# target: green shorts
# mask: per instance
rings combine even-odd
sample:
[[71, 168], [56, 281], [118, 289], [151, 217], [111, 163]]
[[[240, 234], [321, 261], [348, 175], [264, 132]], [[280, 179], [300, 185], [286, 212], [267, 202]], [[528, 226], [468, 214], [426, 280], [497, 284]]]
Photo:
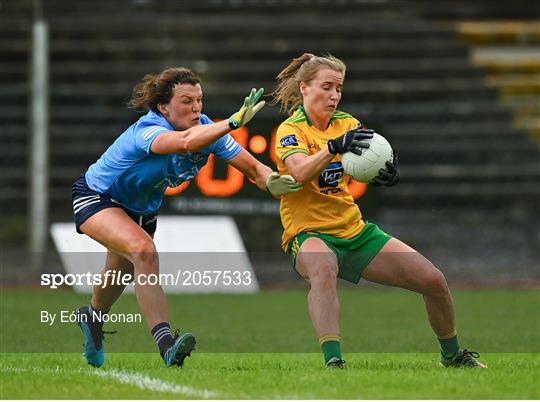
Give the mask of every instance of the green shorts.
[[367, 266], [383, 247], [392, 237], [381, 230], [377, 225], [367, 222], [365, 226], [359, 234], [350, 239], [340, 239], [330, 235], [316, 232], [302, 232], [292, 239], [289, 243], [287, 252], [289, 253], [292, 267], [296, 270], [296, 256], [299, 249], [304, 241], [311, 237], [317, 237], [323, 241], [337, 257], [339, 270], [338, 277], [344, 280], [357, 284], [361, 278], [362, 273]]

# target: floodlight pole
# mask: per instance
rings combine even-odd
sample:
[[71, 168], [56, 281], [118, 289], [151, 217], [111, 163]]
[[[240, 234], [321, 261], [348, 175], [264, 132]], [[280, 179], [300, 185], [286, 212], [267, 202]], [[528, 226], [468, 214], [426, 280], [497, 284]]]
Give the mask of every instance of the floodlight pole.
[[48, 81], [49, 72], [48, 59], [48, 27], [43, 14], [43, 4], [41, 0], [34, 0], [34, 16], [32, 44], [31, 83], [30, 101], [31, 105], [31, 154], [30, 177], [30, 217], [29, 226], [30, 232], [29, 245], [32, 269], [41, 270], [43, 263], [43, 259], [47, 244], [48, 210], [48, 144], [49, 104]]

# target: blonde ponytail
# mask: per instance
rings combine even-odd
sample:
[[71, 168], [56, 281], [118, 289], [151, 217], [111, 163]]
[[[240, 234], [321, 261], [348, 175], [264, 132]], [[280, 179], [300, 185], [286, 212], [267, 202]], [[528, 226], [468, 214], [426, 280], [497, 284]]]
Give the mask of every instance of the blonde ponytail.
[[275, 105], [280, 103], [280, 111], [291, 113], [299, 107], [303, 102], [299, 87], [301, 81], [308, 82], [313, 79], [319, 70], [323, 68], [327, 68], [342, 73], [345, 77], [346, 68], [345, 64], [340, 60], [329, 54], [324, 56], [316, 56], [310, 53], [303, 53], [300, 57], [293, 59], [291, 63], [276, 76], [278, 84], [276, 89], [271, 95], [273, 98], [270, 105]]

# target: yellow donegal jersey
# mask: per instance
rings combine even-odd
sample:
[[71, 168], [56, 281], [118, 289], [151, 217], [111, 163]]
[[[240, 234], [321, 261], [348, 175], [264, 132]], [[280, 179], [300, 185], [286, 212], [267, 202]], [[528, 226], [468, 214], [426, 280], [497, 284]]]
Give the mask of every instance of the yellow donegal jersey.
[[[286, 250], [289, 241], [299, 233], [311, 231], [323, 233], [346, 239], [356, 236], [363, 228], [365, 224], [358, 208], [348, 190], [348, 184], [351, 179], [349, 175], [344, 172], [341, 162], [341, 155], [336, 155], [320, 175], [308, 183], [305, 183], [301, 191], [289, 193], [281, 197], [280, 213], [284, 231], [282, 239], [282, 247]], [[334, 112], [327, 130], [321, 131], [311, 124], [301, 105], [294, 114], [280, 125], [276, 134], [276, 154], [278, 158], [278, 169], [280, 174], [288, 174], [288, 170], [284, 162], [287, 157], [295, 153], [314, 154], [324, 148], [329, 140], [336, 138], [359, 124], [358, 120], [346, 113], [338, 111]]]

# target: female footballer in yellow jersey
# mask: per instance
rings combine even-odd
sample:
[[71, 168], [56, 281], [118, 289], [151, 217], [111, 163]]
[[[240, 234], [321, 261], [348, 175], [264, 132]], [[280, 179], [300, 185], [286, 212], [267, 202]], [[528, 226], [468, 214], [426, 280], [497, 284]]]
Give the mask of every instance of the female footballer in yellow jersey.
[[[274, 93], [274, 104], [280, 103], [282, 108], [292, 115], [277, 128], [276, 151], [279, 173], [292, 175], [303, 186], [303, 190], [282, 196], [280, 210], [284, 230], [282, 245], [285, 251], [290, 254], [293, 266], [311, 286], [308, 296], [309, 313], [323, 352], [326, 367], [344, 367], [340, 345], [339, 302], [337, 292], [337, 277], [357, 284], [361, 278], [377, 283], [409, 289], [423, 295], [430, 324], [441, 344], [441, 364], [446, 367], [457, 366], [485, 368], [476, 358], [478, 353], [459, 348], [455, 326], [453, 300], [443, 274], [428, 260], [406, 244], [382, 231], [374, 224], [365, 222], [348, 189], [349, 176], [343, 172], [340, 155], [349, 151], [359, 154], [368, 147], [374, 131], [365, 128], [353, 116], [337, 110], [343, 86], [346, 68], [342, 61], [332, 56], [317, 56], [307, 53], [295, 59], [277, 76], [278, 86]], [[398, 182], [397, 159], [382, 169], [371, 184], [391, 186]]]

